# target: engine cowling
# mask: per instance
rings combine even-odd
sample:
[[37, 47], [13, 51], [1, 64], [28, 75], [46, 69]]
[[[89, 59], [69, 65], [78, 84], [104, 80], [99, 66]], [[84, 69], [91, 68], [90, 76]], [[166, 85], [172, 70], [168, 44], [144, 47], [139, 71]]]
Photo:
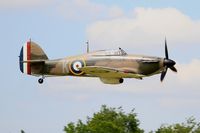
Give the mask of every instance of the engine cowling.
[[100, 78], [101, 81], [105, 84], [122, 84], [124, 81], [124, 79], [122, 78]]

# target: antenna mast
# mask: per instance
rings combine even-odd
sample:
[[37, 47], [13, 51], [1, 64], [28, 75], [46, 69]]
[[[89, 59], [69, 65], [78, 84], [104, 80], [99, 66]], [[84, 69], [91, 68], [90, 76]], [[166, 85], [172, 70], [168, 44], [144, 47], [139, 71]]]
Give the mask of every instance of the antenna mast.
[[86, 42], [87, 48], [87, 53], [89, 53], [89, 41]]

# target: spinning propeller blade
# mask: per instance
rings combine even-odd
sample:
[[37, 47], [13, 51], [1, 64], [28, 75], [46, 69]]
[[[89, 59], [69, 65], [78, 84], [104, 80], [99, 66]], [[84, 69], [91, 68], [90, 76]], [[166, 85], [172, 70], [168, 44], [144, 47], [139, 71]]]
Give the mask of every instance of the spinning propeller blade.
[[161, 74], [161, 79], [160, 77], [161, 83], [163, 81], [166, 75], [168, 68], [170, 68], [173, 72], [177, 72], [177, 69], [173, 66], [175, 66], [176, 62], [170, 59], [169, 58], [167, 45], [167, 41], [165, 38], [165, 52], [164, 65], [164, 69]]

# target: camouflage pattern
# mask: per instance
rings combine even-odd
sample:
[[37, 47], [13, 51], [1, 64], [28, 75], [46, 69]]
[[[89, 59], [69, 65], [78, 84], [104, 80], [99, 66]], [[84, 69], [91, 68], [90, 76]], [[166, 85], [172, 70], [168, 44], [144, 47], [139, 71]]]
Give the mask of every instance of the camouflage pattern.
[[47, 56], [44, 52], [40, 47], [40, 46], [33, 42], [27, 42], [24, 47], [27, 45], [31, 45], [30, 56], [30, 61], [21, 59], [23, 49], [21, 50], [20, 59], [20, 66], [25, 63], [30, 64], [31, 71], [31, 75], [38, 76], [70, 76], [93, 77], [99, 77], [105, 83], [113, 83], [108, 81], [111, 79], [115, 84], [115, 79], [130, 78], [134, 78], [141, 79], [144, 77], [150, 76], [161, 73], [164, 68], [164, 58], [139, 55], [128, 55], [125, 51], [120, 48], [117, 50], [105, 50], [88, 53], [81, 55], [68, 57], [60, 59], [54, 60], [49, 60]]
[[[85, 73], [75, 73], [73, 69], [72, 70], [73, 66], [72, 64], [76, 61], [81, 62], [85, 65], [81, 67], [92, 66], [111, 68], [119, 70], [124, 70], [124, 72], [129, 71], [134, 74], [140, 74], [146, 76], [151, 76], [149, 75], [160, 73], [161, 70], [163, 66], [162, 64], [163, 60], [162, 58], [145, 56], [130, 55], [122, 56], [96, 56], [92, 55], [97, 53], [89, 53], [91, 54], [86, 54], [78, 56], [69, 57], [57, 60], [51, 60], [45, 61], [44, 67], [44, 71], [40, 73], [35, 73], [32, 71], [35, 74], [54, 75], [59, 75], [66, 76], [64, 75], [77, 76], [92, 76], [94, 75], [89, 75]], [[80, 66], [74, 66], [78, 68]]]

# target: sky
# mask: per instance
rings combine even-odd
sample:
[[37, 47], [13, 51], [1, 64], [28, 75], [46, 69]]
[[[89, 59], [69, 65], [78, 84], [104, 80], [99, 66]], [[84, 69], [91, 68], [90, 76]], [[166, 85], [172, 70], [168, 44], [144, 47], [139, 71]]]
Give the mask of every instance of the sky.
[[[184, 122], [189, 117], [193, 116], [200, 122], [200, 69], [200, 16], [199, 1], [195, 0], [122, 0], [42, 0], [0, 0], [0, 57], [1, 61], [0, 70], [1, 74], [0, 79], [1, 83], [0, 92], [0, 132], [7, 133], [18, 133], [22, 128], [28, 133], [62, 133], [65, 125], [70, 122], [77, 122], [78, 119], [86, 120], [86, 116], [92, 116], [93, 113], [99, 111], [101, 105], [105, 104], [111, 107], [118, 107], [122, 106], [125, 112], [129, 112], [134, 108], [141, 126], [146, 132], [157, 129], [162, 124], [171, 124], [179, 122]], [[159, 81], [160, 75], [147, 78], [141, 81], [134, 79], [126, 79], [124, 84], [111, 86], [101, 83], [99, 79], [66, 77], [46, 78], [43, 86], [37, 83], [38, 78], [25, 75], [20, 72], [18, 58], [20, 50], [23, 44], [30, 39], [40, 44], [50, 59], [54, 59], [74, 55], [81, 54], [86, 52], [86, 47], [85, 43], [88, 39], [90, 43], [90, 50], [109, 49], [116, 49], [121, 46], [128, 54], [143, 54], [164, 57], [164, 41], [165, 37], [168, 39], [169, 57], [177, 62], [178, 74], [168, 71], [165, 81], [162, 83]]]

